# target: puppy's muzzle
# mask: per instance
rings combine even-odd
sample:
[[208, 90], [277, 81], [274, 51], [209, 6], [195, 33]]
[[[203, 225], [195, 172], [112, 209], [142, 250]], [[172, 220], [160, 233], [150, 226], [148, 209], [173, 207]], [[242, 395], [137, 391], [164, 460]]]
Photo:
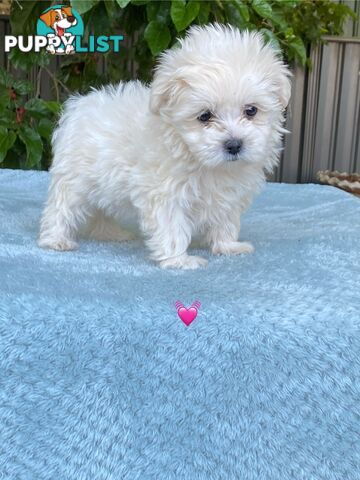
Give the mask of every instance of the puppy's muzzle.
[[235, 156], [241, 151], [242, 147], [242, 141], [238, 139], [229, 139], [231, 140], [227, 140], [224, 144], [224, 148], [227, 153], [233, 156]]

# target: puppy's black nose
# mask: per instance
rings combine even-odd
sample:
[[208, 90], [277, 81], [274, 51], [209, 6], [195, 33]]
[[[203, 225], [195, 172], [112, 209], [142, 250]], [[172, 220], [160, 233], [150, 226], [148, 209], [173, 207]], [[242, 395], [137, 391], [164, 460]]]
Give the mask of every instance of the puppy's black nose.
[[228, 153], [232, 155], [235, 155], [239, 153], [242, 147], [242, 141], [238, 139], [233, 139], [226, 141], [224, 144], [225, 149], [227, 152]]
[[75, 17], [73, 16], [68, 16], [67, 18], [70, 23], [73, 23], [75, 19]]

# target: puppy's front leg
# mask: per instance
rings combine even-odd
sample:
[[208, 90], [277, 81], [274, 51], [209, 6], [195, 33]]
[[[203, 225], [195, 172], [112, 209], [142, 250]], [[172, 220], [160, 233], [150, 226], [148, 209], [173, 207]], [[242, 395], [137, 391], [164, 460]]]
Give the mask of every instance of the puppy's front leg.
[[220, 225], [218, 223], [211, 225], [208, 231], [207, 239], [213, 254], [236, 255], [255, 252], [252, 244], [248, 242], [242, 242], [238, 241], [240, 230], [240, 212], [236, 212], [230, 217], [224, 218]]
[[159, 262], [161, 268], [194, 269], [208, 265], [207, 259], [197, 256], [191, 256], [187, 254], [187, 249], [191, 241], [191, 224], [186, 218], [180, 207], [170, 206], [155, 208], [148, 215], [144, 215], [141, 222], [143, 232], [146, 238], [146, 243], [151, 252], [151, 258]]

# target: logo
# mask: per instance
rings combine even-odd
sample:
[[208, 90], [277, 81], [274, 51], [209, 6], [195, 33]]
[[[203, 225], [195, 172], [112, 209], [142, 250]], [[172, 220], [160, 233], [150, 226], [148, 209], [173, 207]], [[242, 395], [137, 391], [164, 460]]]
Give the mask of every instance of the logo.
[[48, 41], [48, 45], [46, 49], [53, 54], [69, 54], [75, 52], [73, 41], [74, 37], [82, 37], [84, 33], [84, 27], [83, 22], [77, 11], [69, 6], [57, 5], [44, 11], [37, 22], [37, 35], [40, 36], [47, 37]]
[[199, 307], [200, 309], [201, 303], [197, 300], [193, 302], [193, 304], [188, 308], [187, 308], [179, 301], [178, 300], [175, 304], [179, 318], [183, 321], [186, 326], [188, 326], [194, 321], [197, 316], [198, 312]]
[[93, 52], [105, 53], [112, 49], [113, 52], [118, 53], [120, 49], [120, 43], [123, 39], [122, 35], [98, 36], [88, 35], [86, 45], [83, 43], [84, 29], [84, 24], [81, 17], [75, 8], [65, 5], [59, 4], [46, 9], [40, 16], [37, 22], [36, 29], [36, 36], [19, 36], [5, 35], [5, 52], [9, 52], [12, 48], [17, 47], [23, 52], [28, 52], [33, 51], [38, 52], [44, 48], [51, 54], [66, 55], [68, 54]]

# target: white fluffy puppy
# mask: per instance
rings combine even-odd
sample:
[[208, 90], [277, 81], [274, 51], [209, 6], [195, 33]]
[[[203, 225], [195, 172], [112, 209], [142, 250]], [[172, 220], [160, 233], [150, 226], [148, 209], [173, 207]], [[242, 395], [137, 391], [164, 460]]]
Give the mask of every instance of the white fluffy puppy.
[[153, 258], [164, 268], [194, 269], [207, 263], [205, 259], [187, 254], [192, 237], [200, 235], [214, 254], [240, 254], [254, 251], [251, 244], [238, 241], [241, 215], [265, 179], [264, 171], [270, 171], [277, 163], [281, 146], [283, 114], [290, 96], [289, 71], [272, 47], [266, 44], [259, 33], [241, 32], [234, 28], [217, 25], [191, 28], [179, 47], [167, 51], [161, 56], [151, 87], [135, 82], [106, 87], [83, 96], [73, 96], [66, 102], [63, 114], [53, 136], [53, 159], [49, 197], [42, 217], [39, 243], [41, 247], [59, 250], [76, 249], [75, 237], [84, 224], [91, 237], [103, 240], [124, 241], [132, 238], [124, 226], [131, 216], [137, 222]]

